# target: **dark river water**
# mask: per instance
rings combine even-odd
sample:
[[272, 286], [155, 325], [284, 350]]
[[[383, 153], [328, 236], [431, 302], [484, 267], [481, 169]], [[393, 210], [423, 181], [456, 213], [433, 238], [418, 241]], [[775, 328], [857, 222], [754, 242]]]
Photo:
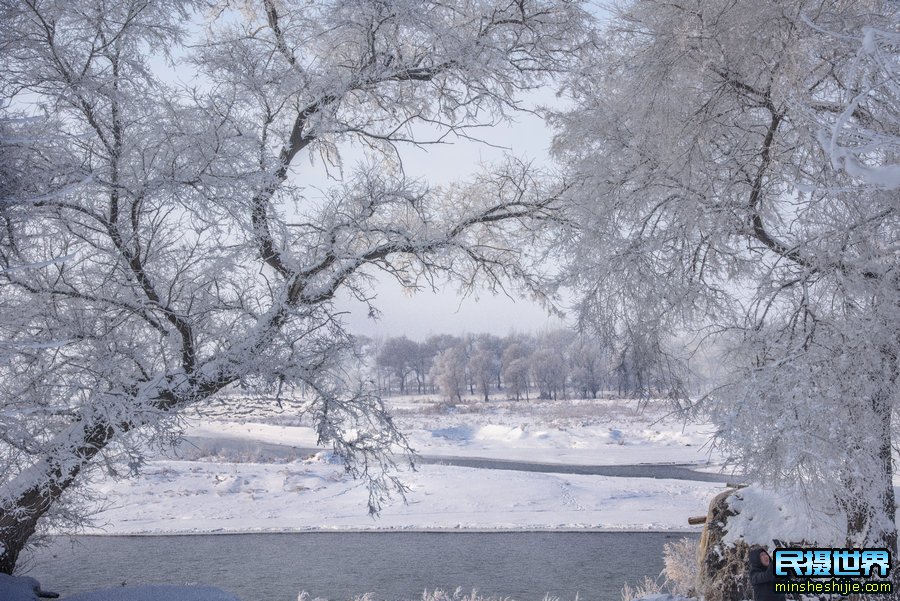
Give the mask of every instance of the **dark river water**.
[[369, 533], [307, 533], [122, 537], [118, 536], [58, 538], [32, 558], [29, 575], [38, 579], [45, 588], [65, 595], [122, 584], [205, 584], [231, 591], [245, 601], [295, 601], [300, 590], [324, 599], [345, 601], [368, 591], [383, 600], [421, 600], [423, 591], [437, 588], [451, 592], [460, 586], [465, 594], [476, 588], [479, 594], [507, 597], [520, 601], [541, 601], [547, 594], [569, 601], [620, 601], [623, 584], [642, 582], [644, 575], [655, 577], [661, 572], [663, 544], [691, 534], [595, 532], [448, 533], [408, 532], [377, 532]]

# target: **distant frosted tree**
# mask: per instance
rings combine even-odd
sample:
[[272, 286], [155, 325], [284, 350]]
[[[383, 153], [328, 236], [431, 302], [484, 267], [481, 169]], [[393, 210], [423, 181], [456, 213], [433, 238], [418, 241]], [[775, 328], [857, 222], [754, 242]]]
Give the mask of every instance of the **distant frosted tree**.
[[437, 384], [432, 376], [434, 362], [439, 353], [460, 343], [460, 339], [455, 336], [447, 334], [439, 334], [435, 335], [431, 335], [421, 344], [422, 352], [420, 357], [421, 365], [425, 379], [429, 382], [431, 392], [435, 393]]
[[528, 341], [525, 337], [519, 336], [507, 341], [503, 354], [503, 362], [502, 375], [508, 394], [513, 395], [517, 401], [523, 396], [528, 399], [529, 392], [530, 358], [532, 350]]
[[897, 549], [892, 423], [897, 404], [900, 345], [900, 220], [898, 165], [898, 3], [879, 0], [818, 0], [738, 2], [727, 0], [626, 1], [610, 22], [597, 51], [568, 83], [577, 107], [557, 116], [556, 152], [582, 184], [572, 190], [573, 220], [583, 227], [569, 250], [569, 282], [582, 290], [581, 317], [588, 324], [661, 335], [687, 329], [714, 336], [732, 351], [721, 360], [730, 368], [726, 383], [706, 403], [718, 423], [718, 442], [750, 475], [767, 481], [792, 481], [837, 500], [845, 512], [847, 544]]
[[416, 379], [417, 393], [422, 394], [426, 392], [429, 380], [428, 376], [435, 356], [431, 348], [423, 342], [416, 344], [417, 351], [413, 359], [412, 367], [414, 375]]
[[676, 404], [687, 396], [688, 372], [686, 361], [674, 353], [671, 348], [675, 343], [666, 332], [648, 330], [637, 332], [626, 326], [613, 349], [614, 358], [612, 368], [619, 394], [625, 396], [645, 401], [651, 398], [665, 398]]
[[[394, 484], [388, 447], [405, 444], [376, 395], [348, 380], [342, 366], [352, 345], [332, 301], [338, 291], [372, 302], [371, 273], [381, 271], [408, 287], [447, 276], [466, 285], [512, 278], [539, 294], [532, 268], [518, 250], [535, 239], [540, 221], [554, 218], [555, 194], [537, 184], [530, 169], [514, 160], [470, 181], [438, 190], [403, 176], [400, 146], [453, 141], [518, 109], [518, 96], [564, 66], [585, 19], [578, 6], [565, 0], [430, 1], [426, 0], [237, 0], [218, 3], [184, 0], [2, 0], [0, 4], [0, 123], [39, 123], [43, 131], [17, 147], [12, 164], [46, 165], [39, 175], [4, 193], [0, 255], [0, 345], [13, 351], [0, 359], [0, 572], [11, 572], [24, 545], [40, 527], [84, 516], [70, 494], [102, 456], [107, 467], [127, 471], [139, 465], [140, 440], [176, 432], [178, 412], [234, 386], [277, 392], [303, 386], [314, 392], [307, 410], [322, 443], [331, 443], [351, 473], [367, 480], [373, 512]], [[303, 193], [303, 172], [310, 161], [341, 175], [341, 181], [315, 198]], [[365, 163], [342, 166], [340, 151], [350, 143], [366, 149]]]
[[569, 369], [572, 387], [584, 397], [596, 398], [598, 393], [602, 388], [605, 377], [608, 371], [607, 355], [598, 339], [587, 336], [579, 336], [568, 346], [566, 354], [569, 365]]
[[565, 399], [569, 366], [567, 362], [566, 351], [573, 337], [573, 333], [566, 330], [555, 330], [542, 333], [535, 337], [534, 350], [529, 359], [531, 376], [539, 392], [541, 398], [557, 400], [561, 395]]
[[[409, 374], [414, 373], [419, 374], [417, 370], [420, 347], [418, 343], [410, 340], [405, 336], [389, 338], [384, 342], [379, 350], [376, 360], [378, 367], [383, 369], [397, 378], [399, 385], [399, 391], [401, 395], [406, 394], [406, 381]], [[422, 382], [417, 379], [420, 390]], [[388, 391], [389, 395], [391, 391], [389, 387]]]
[[502, 362], [502, 341], [499, 337], [489, 334], [480, 334], [474, 338], [472, 351], [468, 359], [468, 373], [475, 387], [483, 397], [484, 401], [488, 401], [491, 387], [495, 387], [498, 391], [501, 386]]
[[451, 400], [462, 401], [462, 395], [466, 390], [468, 376], [467, 372], [468, 360], [465, 348], [461, 343], [439, 353], [432, 364], [431, 377], [437, 384], [443, 393]]
[[500, 337], [492, 334], [484, 333], [476, 336], [476, 345], [479, 350], [483, 351], [487, 354], [488, 362], [488, 373], [492, 380], [492, 385], [494, 385], [497, 391], [501, 391], [502, 385], [503, 355], [504, 347], [504, 340]]
[[472, 355], [468, 357], [467, 370], [472, 381], [476, 389], [482, 396], [484, 401], [488, 402], [491, 387], [494, 383], [495, 374], [494, 357], [488, 350], [481, 348], [477, 348]]
[[561, 396], [565, 397], [565, 386], [566, 370], [565, 357], [552, 349], [539, 347], [530, 357], [530, 372], [535, 386], [538, 390], [540, 398], [555, 400]]

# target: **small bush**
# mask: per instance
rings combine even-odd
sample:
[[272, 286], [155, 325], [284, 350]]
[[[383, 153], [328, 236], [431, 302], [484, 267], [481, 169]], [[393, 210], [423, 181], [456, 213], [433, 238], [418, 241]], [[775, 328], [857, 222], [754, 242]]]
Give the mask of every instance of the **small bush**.
[[686, 537], [664, 545], [664, 568], [665, 584], [671, 593], [687, 597], [698, 597], [699, 569], [697, 556], [699, 541], [695, 538]]
[[462, 594], [462, 588], [458, 587], [452, 594], [439, 589], [436, 589], [430, 592], [426, 590], [422, 593], [421, 601], [512, 601], [507, 599], [491, 598], [480, 597], [474, 589], [470, 594]]
[[643, 582], [638, 584], [633, 587], [626, 583], [622, 590], [622, 601], [636, 601], [644, 598], [650, 595], [663, 593], [663, 586], [659, 583], [658, 579], [652, 579], [646, 575]]
[[633, 587], [627, 584], [623, 587], [622, 594], [623, 601], [636, 601], [652, 595], [669, 594], [679, 598], [699, 598], [698, 589], [699, 566], [697, 560], [697, 555], [699, 540], [686, 537], [664, 545], [664, 568], [657, 580], [646, 576], [643, 582], [638, 584]]

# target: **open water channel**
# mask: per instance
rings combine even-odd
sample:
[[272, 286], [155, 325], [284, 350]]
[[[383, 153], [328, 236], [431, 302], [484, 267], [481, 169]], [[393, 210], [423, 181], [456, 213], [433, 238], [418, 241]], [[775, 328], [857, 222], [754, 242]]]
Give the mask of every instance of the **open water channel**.
[[158, 536], [92, 536], [56, 539], [33, 557], [29, 574], [39, 580], [44, 588], [66, 594], [127, 584], [208, 584], [233, 592], [244, 601], [295, 601], [303, 589], [313, 597], [344, 601], [369, 591], [382, 600], [419, 600], [426, 589], [456, 590], [507, 597], [520, 601], [541, 601], [547, 594], [569, 601], [620, 601], [623, 583], [635, 584], [647, 576], [656, 577], [662, 569], [663, 544], [689, 534], [649, 532], [415, 532], [313, 533]]

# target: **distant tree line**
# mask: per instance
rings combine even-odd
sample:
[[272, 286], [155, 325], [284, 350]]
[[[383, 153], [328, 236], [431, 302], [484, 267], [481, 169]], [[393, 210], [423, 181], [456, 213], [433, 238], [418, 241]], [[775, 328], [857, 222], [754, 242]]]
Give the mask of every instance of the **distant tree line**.
[[482, 397], [486, 402], [493, 395], [518, 400], [527, 399], [596, 398], [601, 391], [627, 397], [670, 396], [683, 386], [682, 376], [659, 344], [630, 342], [627, 346], [614, 346], [600, 339], [578, 334], [571, 330], [559, 329], [535, 334], [513, 334], [503, 337], [485, 333], [457, 336], [445, 334], [433, 335], [420, 342], [403, 336], [383, 338], [359, 337], [358, 350], [368, 364], [369, 376], [381, 395], [440, 394], [450, 400], [461, 400], [465, 395]]

